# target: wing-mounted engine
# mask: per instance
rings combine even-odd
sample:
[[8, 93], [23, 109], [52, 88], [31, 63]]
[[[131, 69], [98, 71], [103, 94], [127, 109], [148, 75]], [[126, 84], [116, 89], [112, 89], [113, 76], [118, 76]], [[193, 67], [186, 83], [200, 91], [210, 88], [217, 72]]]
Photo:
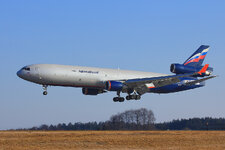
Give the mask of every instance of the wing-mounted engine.
[[96, 95], [106, 92], [106, 91], [100, 89], [88, 88], [82, 88], [82, 93], [85, 95]]
[[123, 87], [125, 86], [122, 82], [116, 81], [107, 81], [105, 85], [105, 89], [108, 91], [122, 91]]
[[[182, 64], [171, 64], [170, 69], [171, 72], [174, 73], [179, 74], [192, 73], [200, 71], [203, 67], [204, 66], [197, 67], [184, 65]], [[213, 70], [213, 68], [209, 67], [208, 68], [205, 73], [201, 74], [203, 75], [197, 75], [200, 77], [208, 76], [212, 74]]]

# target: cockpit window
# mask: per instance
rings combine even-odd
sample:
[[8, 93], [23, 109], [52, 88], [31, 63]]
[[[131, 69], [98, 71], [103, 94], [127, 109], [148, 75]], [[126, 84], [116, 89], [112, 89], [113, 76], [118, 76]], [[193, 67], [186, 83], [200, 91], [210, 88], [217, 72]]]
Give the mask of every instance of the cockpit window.
[[30, 71], [30, 68], [29, 67], [26, 67], [22, 68], [23, 70]]

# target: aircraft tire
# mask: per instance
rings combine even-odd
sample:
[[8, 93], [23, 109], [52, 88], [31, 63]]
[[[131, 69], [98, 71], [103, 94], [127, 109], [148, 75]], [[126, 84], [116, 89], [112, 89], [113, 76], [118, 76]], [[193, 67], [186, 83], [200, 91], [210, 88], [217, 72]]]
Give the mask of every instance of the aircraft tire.
[[118, 97], [114, 97], [113, 100], [114, 102], [118, 102], [119, 101]]
[[129, 94], [127, 97], [126, 95], [126, 100], [131, 100], [131, 98]]
[[124, 98], [123, 97], [119, 97], [119, 102], [124, 102]]
[[44, 90], [43, 95], [47, 95], [47, 91], [45, 91]]
[[130, 95], [130, 99], [136, 99], [136, 95]]
[[141, 98], [141, 96], [140, 95], [136, 95], [135, 98], [135, 100], [140, 100]]

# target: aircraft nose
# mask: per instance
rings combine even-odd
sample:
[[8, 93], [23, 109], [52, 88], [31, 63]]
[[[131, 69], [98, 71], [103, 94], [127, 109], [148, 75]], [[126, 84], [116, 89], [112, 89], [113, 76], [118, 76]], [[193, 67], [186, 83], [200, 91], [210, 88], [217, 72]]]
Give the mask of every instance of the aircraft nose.
[[22, 71], [21, 68], [18, 72], [17, 70], [17, 76], [21, 78], [22, 78]]

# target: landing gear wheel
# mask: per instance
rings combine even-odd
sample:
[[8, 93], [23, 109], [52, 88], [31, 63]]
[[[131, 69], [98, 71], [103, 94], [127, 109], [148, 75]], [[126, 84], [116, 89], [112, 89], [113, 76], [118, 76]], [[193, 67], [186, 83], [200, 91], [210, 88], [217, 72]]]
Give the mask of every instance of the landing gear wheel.
[[44, 90], [43, 95], [47, 95], [47, 91], [45, 91]]
[[126, 96], [126, 100], [140, 100], [141, 99], [141, 95], [139, 95], [133, 94], [135, 95], [130, 95]]
[[136, 99], [136, 95], [130, 95], [131, 100], [132, 99]]
[[47, 95], [47, 88], [48, 86], [47, 85], [43, 85], [43, 91], [44, 89], [43, 95]]
[[141, 96], [139, 95], [135, 95], [135, 100], [140, 100], [141, 98]]
[[113, 100], [115, 102], [123, 102], [124, 100], [124, 98], [122, 97], [114, 97]]
[[119, 101], [118, 97], [114, 97], [113, 100], [114, 102], [118, 102]]
[[120, 97], [120, 92], [122, 91], [117, 91], [117, 93], [118, 97], [114, 97], [113, 100], [115, 102], [123, 102], [124, 100], [124, 98], [122, 97]]
[[123, 97], [119, 97], [119, 102], [124, 102], [124, 98]]
[[131, 98], [129, 94], [127, 97], [126, 95], [126, 100], [131, 100]]

